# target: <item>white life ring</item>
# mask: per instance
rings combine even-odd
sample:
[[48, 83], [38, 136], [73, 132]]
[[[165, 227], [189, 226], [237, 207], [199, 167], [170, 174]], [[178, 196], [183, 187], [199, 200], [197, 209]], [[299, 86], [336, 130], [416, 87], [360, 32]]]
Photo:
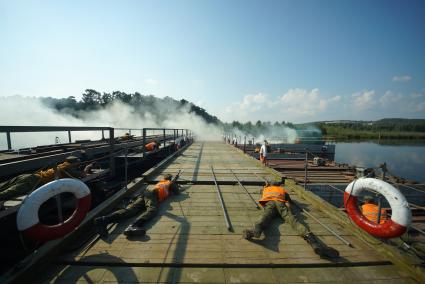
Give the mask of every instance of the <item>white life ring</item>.
[[[17, 229], [30, 238], [42, 242], [44, 242], [62, 237], [70, 232], [81, 223], [91, 206], [91, 193], [89, 188], [81, 181], [77, 179], [64, 178], [47, 183], [33, 192], [24, 199], [17, 215]], [[54, 225], [47, 225], [40, 223], [38, 213], [40, 206], [50, 198], [61, 193], [65, 193], [66, 192], [73, 193], [77, 200], [76, 209], [70, 217], [62, 223]]]
[[[407, 202], [403, 194], [397, 189], [384, 181], [372, 178], [361, 178], [352, 182], [346, 187], [344, 195], [344, 204], [350, 218], [361, 228], [374, 236], [384, 238], [392, 238], [397, 237], [403, 234], [411, 223], [412, 217], [411, 211]], [[386, 198], [390, 205], [392, 210], [391, 220], [386, 221], [382, 224], [378, 224], [367, 219], [362, 213], [357, 203], [357, 198], [364, 189], [369, 189], [377, 192], [381, 194]]]

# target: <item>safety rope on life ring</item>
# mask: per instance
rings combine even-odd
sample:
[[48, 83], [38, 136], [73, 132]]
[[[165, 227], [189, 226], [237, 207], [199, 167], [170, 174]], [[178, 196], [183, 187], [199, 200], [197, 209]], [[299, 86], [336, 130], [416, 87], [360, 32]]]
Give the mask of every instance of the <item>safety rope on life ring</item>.
[[[397, 189], [384, 181], [372, 178], [361, 178], [352, 182], [346, 187], [344, 195], [344, 201], [345, 207], [350, 218], [361, 228], [374, 236], [382, 238], [392, 238], [397, 237], [403, 234], [411, 223], [412, 215], [408, 203], [402, 193]], [[391, 219], [382, 224], [378, 224], [366, 218], [362, 213], [357, 203], [357, 199], [359, 195], [364, 189], [369, 189], [377, 192], [383, 195], [387, 200], [391, 207], [392, 211]]]
[[[24, 199], [17, 215], [17, 226], [18, 230], [28, 237], [37, 241], [44, 242], [62, 237], [69, 233], [81, 223], [91, 206], [91, 193], [89, 188], [81, 181], [77, 179], [64, 178], [47, 183], [33, 192]], [[38, 213], [40, 206], [50, 198], [65, 192], [73, 193], [77, 200], [76, 209], [69, 218], [62, 223], [54, 225], [47, 225], [40, 223]]]

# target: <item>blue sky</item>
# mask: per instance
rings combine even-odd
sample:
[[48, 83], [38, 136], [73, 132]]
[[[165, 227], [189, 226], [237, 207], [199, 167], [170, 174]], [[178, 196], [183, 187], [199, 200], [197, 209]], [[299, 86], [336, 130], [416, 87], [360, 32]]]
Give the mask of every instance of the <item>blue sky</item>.
[[102, 92], [117, 90], [186, 99], [200, 105], [224, 121], [241, 120], [258, 120], [302, 122], [335, 119], [377, 119], [388, 117], [425, 118], [425, 1], [162, 1], [0, 1], [0, 96], [20, 95], [25, 96], [80, 97], [85, 89], [92, 88]]

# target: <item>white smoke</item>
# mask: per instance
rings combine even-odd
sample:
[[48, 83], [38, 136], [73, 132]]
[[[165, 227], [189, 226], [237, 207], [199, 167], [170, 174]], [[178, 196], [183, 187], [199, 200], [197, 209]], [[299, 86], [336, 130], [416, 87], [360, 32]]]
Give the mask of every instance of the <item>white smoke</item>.
[[249, 140], [250, 141], [254, 141], [255, 144], [260, 143], [261, 145], [265, 139], [270, 143], [274, 144], [285, 143], [291, 144], [296, 143], [300, 141], [310, 141], [318, 138], [316, 137], [321, 137], [321, 130], [316, 127], [312, 126], [304, 127], [303, 130], [297, 130], [286, 126], [280, 125], [269, 125], [264, 127], [264, 128], [255, 135], [242, 131], [238, 128], [234, 128], [226, 133], [229, 135], [231, 140], [233, 136], [237, 138], [239, 144], [243, 144], [246, 138], [247, 144]]
[[[135, 107], [116, 101], [103, 109], [91, 111], [80, 111], [77, 118], [64, 112], [60, 112], [45, 105], [40, 98], [13, 96], [8, 97], [0, 97], [0, 125], [7, 126], [96, 126], [120, 128], [128, 129], [133, 128], [139, 129], [144, 128], [171, 128], [190, 129], [196, 136], [200, 140], [218, 140], [222, 131], [217, 127], [207, 123], [200, 117], [193, 113], [189, 113], [189, 106], [181, 108], [171, 99], [160, 104], [156, 104], [136, 109]], [[48, 132], [46, 133], [11, 133], [12, 149], [42, 145], [68, 142], [68, 132]], [[72, 132], [72, 140], [93, 139], [91, 140], [101, 139], [101, 131], [91, 132]], [[0, 134], [0, 149], [7, 149], [6, 134]], [[123, 135], [127, 130], [116, 131], [115, 136]], [[142, 133], [133, 133], [139, 135]]]

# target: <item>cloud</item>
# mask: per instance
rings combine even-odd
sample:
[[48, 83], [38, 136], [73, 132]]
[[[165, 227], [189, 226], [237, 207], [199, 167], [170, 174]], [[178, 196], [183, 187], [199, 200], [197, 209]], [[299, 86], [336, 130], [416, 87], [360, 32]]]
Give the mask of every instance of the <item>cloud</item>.
[[289, 112], [297, 113], [305, 115], [312, 115], [318, 112], [324, 111], [327, 108], [329, 101], [324, 99], [320, 98], [320, 92], [317, 88], [310, 91], [303, 89], [297, 88], [288, 90], [285, 94], [280, 97], [280, 102], [287, 110]]
[[424, 101], [422, 102], [421, 102], [412, 106], [412, 112], [421, 112], [425, 111], [425, 101]]
[[403, 95], [401, 94], [395, 94], [391, 91], [386, 91], [384, 95], [380, 97], [379, 101], [383, 107], [394, 104], [400, 101], [403, 97]]
[[265, 107], [263, 106], [267, 106], [268, 98], [267, 94], [259, 93], [257, 94], [251, 95], [247, 95], [244, 97], [242, 102], [240, 103], [239, 108], [242, 110], [251, 111], [251, 112], [260, 110], [261, 109]]
[[154, 86], [158, 85], [159, 81], [155, 79], [151, 78], [146, 78], [144, 81], [145, 84]]
[[416, 99], [416, 98], [420, 98], [424, 96], [425, 96], [425, 89], [424, 89], [419, 92], [415, 92], [410, 94], [411, 98]]
[[412, 79], [411, 76], [407, 75], [403, 75], [397, 76], [398, 75], [394, 76], [393, 75], [392, 81], [395, 82], [404, 82], [402, 83], [410, 81]]
[[301, 120], [306, 121], [310, 120], [326, 111], [331, 107], [340, 103], [342, 96], [335, 96], [328, 98], [324, 97], [317, 88], [309, 90], [300, 88], [296, 88], [287, 90], [283, 95], [274, 98], [264, 93], [260, 92], [256, 94], [250, 94], [243, 97], [242, 101], [233, 103], [229, 105], [224, 110], [221, 110], [222, 118], [226, 121], [240, 120], [241, 121], [251, 120], [278, 121], [284, 120], [289, 121]]
[[352, 94], [352, 99], [351, 101], [355, 107], [359, 110], [364, 110], [372, 108], [376, 103], [374, 98], [376, 94], [375, 95], [375, 91], [364, 90], [364, 91]]

